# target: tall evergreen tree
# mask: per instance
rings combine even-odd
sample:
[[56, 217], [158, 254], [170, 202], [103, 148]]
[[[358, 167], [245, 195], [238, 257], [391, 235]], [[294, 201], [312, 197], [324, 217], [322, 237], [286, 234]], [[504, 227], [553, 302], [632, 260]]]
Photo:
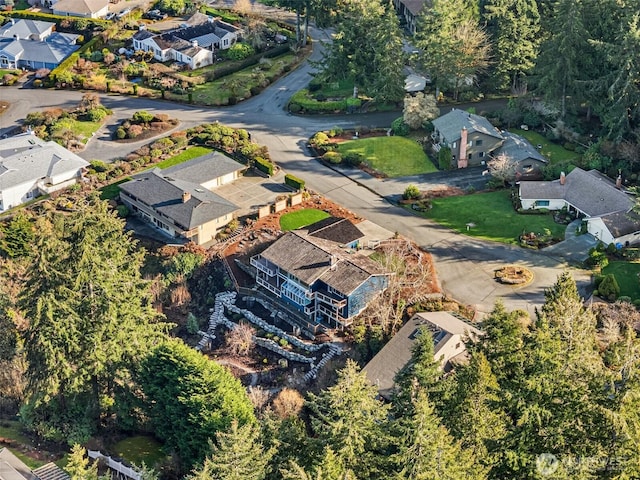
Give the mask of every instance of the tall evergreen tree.
[[539, 32], [540, 28], [540, 18], [537, 6], [536, 0], [485, 0], [482, 15], [487, 22], [487, 29], [493, 40], [495, 59], [494, 74], [497, 78], [499, 88], [511, 88], [512, 92], [519, 93], [526, 89], [526, 77], [532, 70], [537, 59], [540, 42]]
[[211, 444], [211, 452], [205, 459], [201, 468], [195, 470], [192, 475], [187, 478], [191, 480], [263, 480], [266, 475], [266, 468], [272, 452], [265, 451], [260, 440], [260, 431], [258, 425], [254, 423], [247, 423], [240, 426], [237, 420], [233, 420], [228, 432], [220, 431], [216, 433], [216, 442]]
[[0, 253], [10, 258], [17, 258], [27, 256], [31, 254], [33, 248], [34, 234], [34, 230], [31, 217], [20, 211], [13, 219], [0, 225]]
[[129, 234], [124, 233], [124, 222], [108, 209], [106, 202], [92, 200], [69, 215], [56, 215], [51, 223], [41, 219], [36, 232], [36, 254], [29, 270], [29, 281], [22, 297], [21, 304], [29, 325], [24, 341], [27, 361], [28, 401], [25, 417], [35, 429], [42, 419], [46, 424], [46, 431], [56, 432], [71, 442], [85, 440], [106, 416], [115, 414], [112, 408], [117, 390], [128, 388], [131, 367], [162, 334], [164, 327], [156, 322], [158, 315], [151, 305], [148, 282], [142, 279], [140, 271], [144, 255]]
[[87, 456], [87, 452], [85, 448], [78, 444], [74, 444], [68, 458], [65, 469], [69, 474], [71, 480], [99, 480], [97, 461], [91, 463], [89, 458]]
[[384, 453], [388, 446], [387, 428], [389, 407], [376, 399], [378, 389], [368, 383], [366, 376], [353, 361], [348, 361], [344, 369], [338, 373], [338, 382], [318, 395], [310, 394], [308, 404], [311, 414], [311, 422], [312, 430], [322, 448], [329, 448], [334, 452], [343, 471], [352, 470], [360, 479], [379, 478], [383, 475], [385, 459]]

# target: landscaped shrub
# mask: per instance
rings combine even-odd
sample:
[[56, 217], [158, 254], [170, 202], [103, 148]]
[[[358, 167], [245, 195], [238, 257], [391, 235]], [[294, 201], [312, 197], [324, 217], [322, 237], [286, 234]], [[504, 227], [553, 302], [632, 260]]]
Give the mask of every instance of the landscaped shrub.
[[591, 248], [586, 262], [587, 265], [592, 268], [601, 268], [599, 269], [605, 268], [609, 264], [609, 260], [606, 253], [602, 251], [600, 251], [596, 248]]
[[126, 138], [126, 132], [124, 128], [119, 126], [115, 133], [117, 139], [122, 139]]
[[308, 91], [310, 92], [314, 92], [319, 91], [322, 87], [322, 83], [321, 81], [317, 79], [313, 79], [308, 85]]
[[604, 277], [598, 288], [598, 291], [601, 297], [609, 300], [610, 301], [615, 301], [620, 294], [620, 288], [614, 275], [610, 274]]
[[327, 151], [322, 157], [323, 160], [333, 164], [340, 164], [342, 161], [342, 157], [340, 153], [335, 151]]
[[300, 190], [304, 189], [305, 185], [305, 181], [295, 176], [290, 174], [286, 174], [285, 177], [285, 184], [286, 184], [298, 190]]
[[134, 113], [132, 117], [132, 121], [135, 123], [140, 123], [147, 124], [151, 122], [154, 118], [154, 115], [146, 111], [142, 110]]
[[226, 55], [228, 59], [233, 60], [242, 60], [247, 58], [255, 53], [252, 46], [242, 42], [238, 42], [232, 46], [226, 51]]
[[356, 167], [362, 164], [365, 160], [365, 156], [362, 154], [358, 152], [349, 152], [344, 156], [343, 160], [345, 163], [351, 166], [356, 166]]
[[421, 194], [420, 190], [419, 189], [416, 185], [411, 184], [405, 188], [403, 195], [403, 199], [408, 200], [412, 200], [420, 198]]
[[403, 117], [398, 117], [391, 123], [391, 128], [394, 134], [400, 136], [404, 136], [408, 135], [410, 131], [410, 127], [405, 122]]
[[95, 172], [105, 172], [109, 169], [108, 165], [104, 162], [100, 160], [94, 160], [90, 161], [90, 169], [94, 171]]
[[269, 176], [273, 175], [274, 171], [274, 164], [271, 162], [261, 157], [256, 157], [255, 160], [255, 167], [259, 170], [263, 172], [268, 174]]
[[438, 153], [438, 165], [441, 170], [448, 170], [454, 168], [452, 160], [452, 153], [450, 147], [442, 147]]

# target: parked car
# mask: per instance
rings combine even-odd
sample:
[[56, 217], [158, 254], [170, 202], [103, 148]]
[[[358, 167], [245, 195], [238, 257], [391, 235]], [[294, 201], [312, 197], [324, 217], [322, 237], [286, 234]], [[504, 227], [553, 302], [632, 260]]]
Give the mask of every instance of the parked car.
[[149, 10], [144, 16], [149, 19], [154, 20], [163, 20], [167, 18], [167, 14], [162, 12], [159, 10]]
[[117, 18], [120, 19], [124, 17], [124, 16], [128, 14], [133, 10], [130, 8], [125, 8], [127, 9], [123, 10], [117, 14]]
[[105, 18], [107, 20], [112, 20], [116, 17], [116, 13], [114, 12], [110, 12], [112, 13], [107, 14]]

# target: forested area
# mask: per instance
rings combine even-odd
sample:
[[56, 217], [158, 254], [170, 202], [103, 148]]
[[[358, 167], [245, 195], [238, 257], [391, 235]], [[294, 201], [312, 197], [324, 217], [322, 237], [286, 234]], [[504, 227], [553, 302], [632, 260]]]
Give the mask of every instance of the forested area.
[[[17, 400], [23, 424], [43, 438], [75, 444], [106, 432], [150, 432], [163, 442], [174, 463], [161, 471], [164, 478], [223, 479], [519, 479], [551, 478], [557, 479], [630, 478], [640, 475], [639, 344], [636, 333], [640, 316], [631, 304], [621, 303], [596, 313], [583, 305], [571, 276], [566, 272], [546, 294], [546, 302], [533, 320], [523, 311], [510, 312], [498, 304], [484, 322], [485, 338], [470, 347], [469, 362], [447, 376], [440, 371], [429, 332], [421, 332], [414, 346], [412, 361], [398, 374], [396, 394], [390, 403], [381, 402], [357, 364], [349, 360], [333, 385], [316, 394], [283, 389], [272, 398], [248, 393], [227, 370], [167, 333], [170, 327], [152, 307], [150, 282], [140, 276], [144, 253], [123, 229], [123, 224], [104, 202], [92, 198], [69, 213], [44, 216], [32, 222], [20, 217], [4, 228], [2, 275], [15, 280], [2, 283], [0, 361], [2, 401]], [[83, 473], [77, 478], [95, 478], [95, 472], [75, 458]], [[12, 245], [12, 260], [7, 260], [7, 243]]]

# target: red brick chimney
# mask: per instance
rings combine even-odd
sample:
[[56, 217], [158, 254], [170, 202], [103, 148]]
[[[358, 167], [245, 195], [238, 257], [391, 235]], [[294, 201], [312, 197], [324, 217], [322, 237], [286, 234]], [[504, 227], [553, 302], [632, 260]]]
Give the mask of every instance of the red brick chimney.
[[461, 131], [458, 162], [458, 168], [466, 168], [468, 165], [467, 155], [467, 151], [468, 133], [466, 127], [463, 127]]
[[562, 172], [561, 171], [559, 180], [561, 185], [565, 185], [566, 181], [566, 177], [565, 172]]

